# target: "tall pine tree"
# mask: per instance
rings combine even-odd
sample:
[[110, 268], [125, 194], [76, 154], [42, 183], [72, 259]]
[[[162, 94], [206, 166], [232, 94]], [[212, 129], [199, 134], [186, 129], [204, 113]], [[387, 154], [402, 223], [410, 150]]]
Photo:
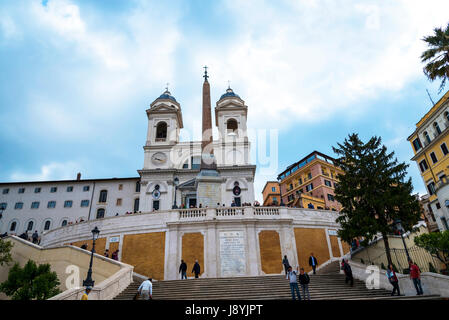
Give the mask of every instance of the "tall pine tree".
[[342, 144], [338, 143], [338, 148], [333, 147], [334, 152], [339, 156], [335, 163], [343, 170], [344, 174], [338, 176], [339, 182], [335, 189], [335, 197], [342, 205], [341, 215], [337, 220], [341, 226], [339, 237], [350, 244], [353, 238], [364, 237], [364, 246], [378, 234], [382, 234], [388, 262], [392, 264], [388, 239], [388, 235], [393, 231], [392, 224], [394, 220], [400, 219], [405, 230], [411, 230], [420, 218], [420, 208], [418, 200], [412, 194], [413, 189], [411, 178], [406, 181], [406, 170], [408, 165], [404, 163], [399, 163], [393, 152], [388, 153], [386, 147], [381, 144], [381, 137], [372, 137], [366, 144], [361, 141], [357, 134], [351, 134]]

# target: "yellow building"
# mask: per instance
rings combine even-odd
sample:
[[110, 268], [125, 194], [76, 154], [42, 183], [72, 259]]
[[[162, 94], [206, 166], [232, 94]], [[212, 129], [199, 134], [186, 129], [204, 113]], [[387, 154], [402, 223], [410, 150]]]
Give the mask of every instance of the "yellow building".
[[449, 90], [422, 118], [416, 125], [416, 129], [407, 139], [411, 144], [414, 152], [414, 156], [411, 160], [415, 161], [418, 165], [424, 182], [429, 194], [429, 200], [428, 209], [434, 214], [439, 230], [448, 230], [449, 210], [449, 184], [446, 178], [449, 172]]
[[262, 191], [263, 199], [263, 206], [278, 206], [280, 203], [280, 198], [279, 183], [276, 181], [267, 181]]

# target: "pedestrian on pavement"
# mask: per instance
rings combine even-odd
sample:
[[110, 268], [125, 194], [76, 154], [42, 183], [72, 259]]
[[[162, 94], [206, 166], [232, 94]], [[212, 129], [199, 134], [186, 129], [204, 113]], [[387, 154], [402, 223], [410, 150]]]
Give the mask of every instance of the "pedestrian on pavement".
[[196, 261], [195, 259], [195, 263], [193, 267], [192, 272], [193, 273], [195, 274], [195, 278], [199, 278], [198, 277], [200, 273], [200, 266], [197, 259]]
[[118, 254], [119, 250], [118, 249], [112, 253], [111, 258], [118, 261]]
[[350, 265], [349, 264], [347, 259], [345, 259], [344, 262], [343, 270], [345, 274], [346, 277], [345, 280], [346, 285], [349, 281], [352, 287], [354, 283], [353, 278], [352, 270]]
[[299, 301], [301, 298], [297, 280], [297, 274], [299, 266], [298, 265], [296, 271], [293, 271], [291, 266], [289, 266], [288, 271], [287, 277], [289, 280], [290, 287], [291, 289], [292, 299], [295, 300], [295, 290]]
[[87, 250], [87, 244], [83, 244], [81, 247], [81, 249]]
[[314, 256], [312, 252], [309, 258], [309, 264], [312, 268], [313, 270], [313, 274], [316, 274], [316, 268], [318, 264], [317, 260]]
[[185, 260], [181, 260], [181, 265], [180, 263], [179, 271], [181, 274], [181, 279], [187, 279], [186, 272], [187, 268], [187, 264], [183, 261]]
[[411, 260], [409, 260], [410, 279], [412, 279], [414, 285], [417, 292], [417, 295], [423, 295], [423, 290], [421, 284], [420, 275], [420, 271], [418, 266]]
[[109, 258], [109, 249], [106, 249], [104, 253], [104, 256], [108, 258]]
[[149, 278], [148, 279], [142, 282], [138, 289], [138, 292], [141, 296], [143, 300], [148, 300], [152, 299], [152, 280], [153, 279]]
[[308, 274], [306, 272], [305, 274], [304, 268], [301, 268], [300, 271], [299, 280], [302, 290], [303, 298], [309, 300], [310, 300], [310, 296], [309, 289], [308, 287], [310, 282], [310, 278]]
[[286, 276], [287, 278], [288, 273], [289, 263], [288, 259], [286, 255], [284, 255], [284, 257], [282, 261], [283, 264], [285, 269]]
[[37, 230], [35, 230], [35, 231], [32, 235], [32, 240], [33, 244], [37, 244], [38, 242], [39, 236]]
[[400, 291], [398, 281], [398, 279], [394, 270], [392, 264], [389, 264], [388, 269], [386, 273], [388, 279], [390, 283], [393, 287], [393, 292], [392, 290], [391, 296], [393, 296], [397, 290], [397, 295], [400, 296]]
[[88, 300], [88, 296], [92, 289], [92, 287], [88, 286], [87, 286], [85, 291], [81, 299], [82, 300]]

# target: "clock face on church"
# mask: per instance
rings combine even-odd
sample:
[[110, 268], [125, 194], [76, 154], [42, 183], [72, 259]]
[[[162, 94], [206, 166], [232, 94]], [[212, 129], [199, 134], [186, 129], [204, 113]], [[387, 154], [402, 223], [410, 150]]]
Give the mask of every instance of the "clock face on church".
[[165, 163], [167, 161], [167, 157], [165, 153], [158, 152], [153, 155], [151, 159], [153, 164], [157, 165], [161, 165]]

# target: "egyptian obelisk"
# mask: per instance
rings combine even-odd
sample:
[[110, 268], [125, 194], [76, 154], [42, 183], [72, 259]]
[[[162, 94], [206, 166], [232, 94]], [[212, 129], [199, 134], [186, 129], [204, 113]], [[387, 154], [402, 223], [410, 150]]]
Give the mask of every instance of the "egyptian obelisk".
[[204, 66], [205, 70], [202, 97], [202, 132], [201, 155], [201, 162], [200, 171], [196, 179], [197, 201], [197, 205], [201, 205], [203, 207], [213, 207], [217, 206], [217, 203], [221, 203], [221, 187], [222, 179], [217, 169], [217, 164], [214, 156], [213, 143], [212, 127], [211, 108], [210, 87], [208, 80], [207, 67]]

